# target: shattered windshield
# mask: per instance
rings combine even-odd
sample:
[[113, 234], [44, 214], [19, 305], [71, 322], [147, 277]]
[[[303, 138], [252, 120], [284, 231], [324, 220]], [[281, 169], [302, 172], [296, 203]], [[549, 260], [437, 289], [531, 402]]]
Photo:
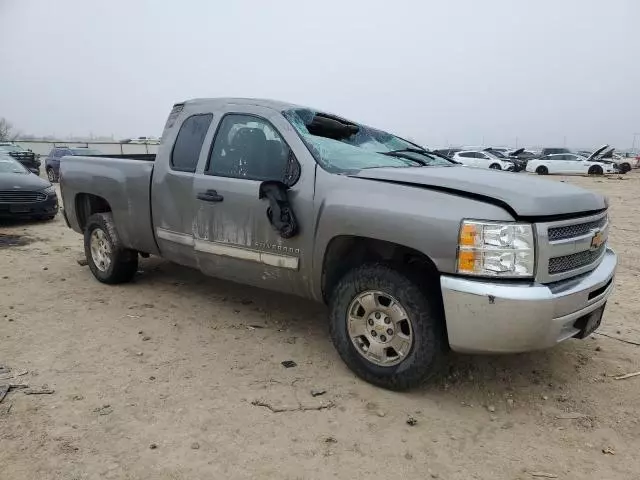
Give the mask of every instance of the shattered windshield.
[[361, 170], [366, 168], [431, 166], [442, 165], [450, 166], [454, 163], [434, 154], [429, 154], [421, 147], [389, 133], [351, 122], [341, 118], [307, 109], [290, 109], [282, 113], [294, 127], [318, 162], [327, 170], [334, 173], [343, 173]]

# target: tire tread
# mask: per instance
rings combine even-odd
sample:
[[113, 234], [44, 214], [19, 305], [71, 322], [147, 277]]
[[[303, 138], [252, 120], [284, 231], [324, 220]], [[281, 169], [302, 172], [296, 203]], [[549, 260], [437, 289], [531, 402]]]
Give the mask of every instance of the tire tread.
[[[87, 222], [84, 239], [85, 247], [85, 254], [89, 267], [96, 279], [105, 284], [114, 284], [125, 283], [131, 281], [137, 272], [138, 266], [138, 257], [137, 252], [124, 247], [120, 240], [114, 223], [112, 214], [108, 212], [106, 213], [97, 213], [90, 216]], [[94, 226], [101, 228], [106, 233], [111, 244], [113, 254], [112, 263], [108, 271], [104, 272], [100, 271], [95, 265], [92, 258], [90, 250], [90, 236]]]
[[[439, 369], [439, 365], [446, 350], [444, 319], [440, 313], [439, 290], [423, 293], [426, 287], [418, 276], [411, 271], [383, 263], [369, 263], [355, 268], [346, 274], [338, 283], [332, 293], [330, 301], [330, 333], [335, 346], [342, 359], [356, 375], [368, 382], [384, 388], [401, 391], [416, 387], [431, 378]], [[366, 361], [356, 350], [347, 334], [346, 323], [346, 311], [353, 298], [360, 292], [374, 289], [385, 291], [400, 301], [411, 318], [414, 337], [414, 346], [405, 360], [398, 365], [387, 367], [382, 367]]]

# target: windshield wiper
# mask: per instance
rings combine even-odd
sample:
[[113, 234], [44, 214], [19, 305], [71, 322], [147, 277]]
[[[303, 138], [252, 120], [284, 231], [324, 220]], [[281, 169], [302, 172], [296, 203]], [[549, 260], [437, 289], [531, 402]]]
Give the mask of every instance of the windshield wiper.
[[415, 153], [423, 156], [433, 160], [437, 158], [441, 158], [445, 160], [449, 163], [454, 165], [460, 163], [447, 157], [439, 153], [423, 149], [417, 148], [406, 148], [402, 149], [386, 152], [378, 152], [385, 155], [401, 157], [402, 158], [411, 160], [421, 165], [426, 166], [430, 166], [433, 164], [427, 161], [416, 159], [407, 155], [402, 155], [408, 153]]
[[406, 152], [422, 154], [426, 154], [430, 153], [426, 150], [418, 148], [407, 147], [402, 149], [394, 150], [387, 152], [383, 152], [386, 153], [390, 154], [399, 153], [406, 153]]
[[414, 148], [406, 148], [385, 152], [377, 152], [384, 155], [397, 157], [411, 161], [419, 165], [424, 166], [428, 166], [431, 164], [428, 161], [414, 158], [405, 154], [410, 153], [415, 153], [423, 155], [430, 157], [426, 151], [420, 149]]

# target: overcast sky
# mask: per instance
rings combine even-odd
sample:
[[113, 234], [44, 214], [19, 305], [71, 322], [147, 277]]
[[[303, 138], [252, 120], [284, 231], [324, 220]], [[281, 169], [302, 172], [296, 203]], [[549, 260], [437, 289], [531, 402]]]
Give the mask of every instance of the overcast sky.
[[425, 0], [421, 1], [329, 0], [310, 2], [298, 0], [171, 1], [113, 0], [99, 2], [83, 0], [0, 0], [0, 113], [23, 132], [40, 135], [113, 135], [117, 138], [159, 135], [172, 104], [187, 98], [233, 96], [273, 98], [311, 106], [410, 137], [429, 146], [495, 144], [546, 145], [593, 146], [606, 143], [629, 149], [635, 132], [640, 146], [640, 0]]

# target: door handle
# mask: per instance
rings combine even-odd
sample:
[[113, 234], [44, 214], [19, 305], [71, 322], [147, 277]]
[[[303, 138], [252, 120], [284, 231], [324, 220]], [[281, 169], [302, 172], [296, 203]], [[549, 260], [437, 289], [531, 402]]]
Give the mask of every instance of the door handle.
[[197, 199], [204, 201], [211, 202], [221, 202], [225, 199], [224, 198], [223, 196], [218, 194], [217, 191], [213, 190], [208, 190], [205, 192], [199, 192], [197, 195]]

